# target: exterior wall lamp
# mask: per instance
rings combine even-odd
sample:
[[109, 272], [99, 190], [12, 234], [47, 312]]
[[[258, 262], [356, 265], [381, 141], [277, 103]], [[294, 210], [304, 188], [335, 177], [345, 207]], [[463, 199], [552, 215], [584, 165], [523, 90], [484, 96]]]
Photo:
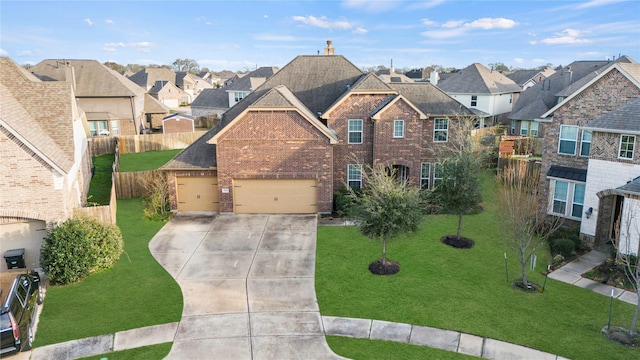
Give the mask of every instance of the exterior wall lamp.
[[589, 207], [585, 213], [587, 219], [589, 219], [591, 216], [593, 211], [593, 207]]

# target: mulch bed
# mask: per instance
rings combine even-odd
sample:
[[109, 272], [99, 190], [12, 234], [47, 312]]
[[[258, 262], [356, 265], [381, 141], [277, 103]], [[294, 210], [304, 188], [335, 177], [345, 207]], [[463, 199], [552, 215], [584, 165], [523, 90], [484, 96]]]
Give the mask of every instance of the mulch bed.
[[473, 247], [475, 242], [471, 239], [463, 237], [457, 238], [457, 236], [453, 235], [446, 235], [441, 238], [441, 242], [452, 247], [462, 249], [469, 249]]
[[369, 271], [376, 275], [392, 275], [398, 273], [400, 270], [400, 264], [396, 262], [387, 259], [383, 265], [382, 259], [378, 259], [369, 265]]

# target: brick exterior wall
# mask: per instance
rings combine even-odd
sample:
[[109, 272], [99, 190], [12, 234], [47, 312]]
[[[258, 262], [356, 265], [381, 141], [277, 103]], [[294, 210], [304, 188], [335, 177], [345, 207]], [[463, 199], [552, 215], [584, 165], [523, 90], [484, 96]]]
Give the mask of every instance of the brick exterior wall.
[[[332, 175], [333, 153], [329, 139], [298, 113], [293, 111], [251, 111], [238, 120], [219, 138], [217, 146], [218, 184], [220, 191], [220, 212], [233, 212], [233, 179], [316, 179], [318, 183], [318, 211], [322, 213], [331, 212], [333, 196]], [[222, 188], [230, 189], [228, 193], [222, 193]]]
[[[568, 125], [587, 126], [590, 121], [619, 107], [635, 99], [640, 97], [640, 90], [617, 70], [614, 69], [553, 113], [553, 122], [544, 124], [545, 128], [540, 185], [540, 190], [542, 194], [540, 206], [546, 208], [548, 206], [549, 182], [547, 175], [551, 165], [557, 165], [583, 169], [587, 169], [588, 158], [579, 155], [581, 132], [579, 131], [576, 155], [571, 156], [558, 154], [559, 131], [561, 125]], [[606, 153], [596, 156], [604, 156], [609, 160], [610, 151], [603, 148], [595, 149], [593, 147], [604, 146], [595, 144], [597, 139], [592, 139], [592, 153], [597, 154], [604, 150]], [[605, 155], [608, 151], [609, 155]]]

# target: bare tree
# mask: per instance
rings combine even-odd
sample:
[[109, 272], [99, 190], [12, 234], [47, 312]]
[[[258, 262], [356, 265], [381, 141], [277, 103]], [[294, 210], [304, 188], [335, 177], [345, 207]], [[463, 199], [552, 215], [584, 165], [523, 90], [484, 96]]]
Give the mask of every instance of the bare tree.
[[527, 264], [537, 247], [543, 244], [562, 224], [562, 218], [555, 216], [546, 215], [545, 209], [539, 209], [538, 205], [541, 195], [538, 191], [540, 172], [538, 167], [529, 167], [525, 162], [515, 162], [504, 167], [498, 175], [498, 194], [497, 198], [498, 212], [498, 219], [507, 245], [515, 254], [521, 266], [522, 286], [527, 290], [530, 285], [527, 279]]
[[626, 276], [636, 291], [637, 301], [630, 329], [629, 330], [629, 335], [633, 335], [637, 326], [638, 319], [640, 311], [640, 278], [640, 257], [638, 253], [640, 250], [640, 230], [636, 216], [640, 210], [640, 202], [625, 198], [624, 204], [627, 208], [623, 210], [624, 214], [617, 227], [619, 235], [618, 241], [614, 242], [617, 252], [616, 261], [624, 267]]
[[170, 211], [169, 206], [169, 187], [167, 179], [164, 173], [160, 171], [153, 171], [155, 172], [150, 172], [143, 178], [142, 183], [145, 190], [144, 213], [147, 218], [152, 219], [162, 219], [166, 217]]
[[184, 71], [188, 72], [195, 73], [199, 72], [199, 66], [197, 62], [195, 60], [187, 58], [183, 59], [177, 58], [172, 64], [173, 69], [176, 71]]

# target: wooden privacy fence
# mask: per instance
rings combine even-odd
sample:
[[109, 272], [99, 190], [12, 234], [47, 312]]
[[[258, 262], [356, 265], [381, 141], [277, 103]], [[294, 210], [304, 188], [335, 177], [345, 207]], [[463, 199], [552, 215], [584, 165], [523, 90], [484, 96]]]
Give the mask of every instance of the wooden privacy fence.
[[98, 156], [106, 154], [114, 154], [117, 147], [123, 153], [135, 153], [149, 151], [181, 149], [186, 147], [202, 136], [208, 130], [199, 130], [201, 131], [169, 134], [149, 134], [137, 135], [107, 136], [93, 137], [89, 139], [89, 145], [92, 156]]
[[95, 206], [88, 206], [76, 209], [76, 212], [87, 215], [98, 220], [100, 222], [104, 224], [116, 224], [116, 219], [117, 205], [116, 198], [115, 175], [112, 175], [112, 182], [110, 200], [109, 205]]
[[130, 172], [114, 172], [115, 178], [114, 182], [116, 190], [116, 195], [117, 199], [122, 199], [141, 198], [146, 196], [145, 183], [146, 177], [165, 176], [160, 170], [154, 170], [150, 171]]

